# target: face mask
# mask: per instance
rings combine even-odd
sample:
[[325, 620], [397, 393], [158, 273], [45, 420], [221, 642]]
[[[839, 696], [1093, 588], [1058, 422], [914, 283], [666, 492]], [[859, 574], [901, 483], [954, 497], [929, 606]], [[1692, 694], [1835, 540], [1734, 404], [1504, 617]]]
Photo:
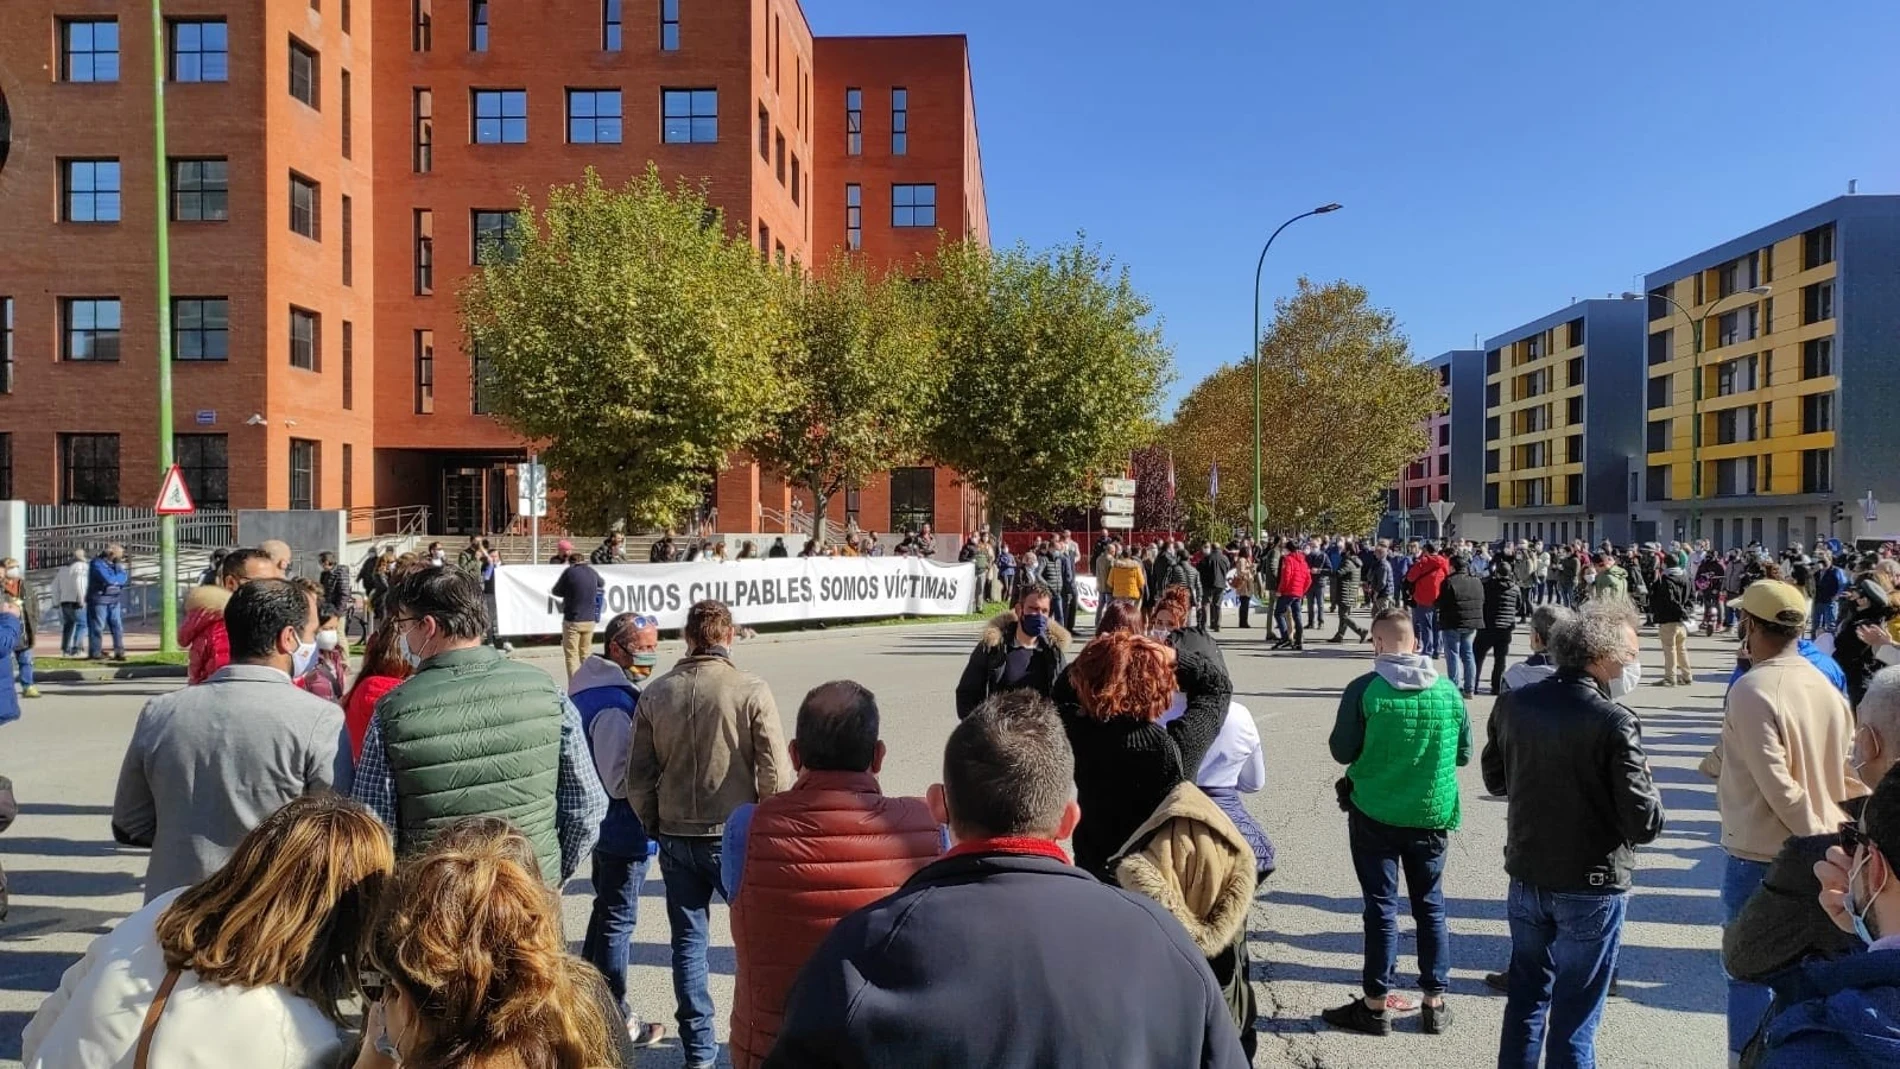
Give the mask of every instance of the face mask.
[[13, 579], [17, 579], [21, 578], [21, 569], [17, 567], [6, 568], [6, 578]]
[[338, 631], [333, 630], [322, 630], [317, 633], [316, 642], [317, 648], [324, 651], [336, 650], [340, 644], [340, 637]]
[[406, 630], [398, 634], [399, 653], [412, 669], [419, 669], [424, 659], [414, 652], [408, 638], [408, 633]]
[[1608, 688], [1611, 699], [1616, 700], [1627, 696], [1635, 690], [1641, 681], [1642, 667], [1640, 660], [1624, 666], [1621, 674], [1610, 681]]
[[631, 663], [624, 669], [630, 680], [637, 682], [647, 679], [653, 672], [657, 663], [658, 655], [656, 651], [650, 652], [633, 652], [630, 656]]
[[1021, 632], [1032, 638], [1040, 638], [1046, 633], [1047, 617], [1041, 614], [1029, 614], [1020, 617], [1019, 624]]
[[1853, 892], [1854, 874], [1864, 870], [1866, 854], [1863, 854], [1862, 863], [1850, 871], [1844, 905], [1851, 918], [1855, 933], [1867, 946], [1876, 941], [1876, 937], [1870, 930], [1867, 924], [1866, 915], [1871, 908], [1873, 900], [1885, 889], [1886, 881], [1872, 892], [1866, 902], [1857, 905], [1856, 897]]
[[316, 654], [317, 646], [315, 641], [301, 643], [292, 654], [293, 662], [291, 676], [298, 679], [308, 672]]
[[1879, 756], [1878, 752], [1868, 754], [1862, 744], [1863, 733], [1858, 729], [1854, 736], [1849, 756], [1850, 764], [1858, 773], [1875, 758]]
[[1151, 638], [1164, 643], [1170, 641], [1172, 634], [1167, 628], [1149, 628], [1148, 635]]

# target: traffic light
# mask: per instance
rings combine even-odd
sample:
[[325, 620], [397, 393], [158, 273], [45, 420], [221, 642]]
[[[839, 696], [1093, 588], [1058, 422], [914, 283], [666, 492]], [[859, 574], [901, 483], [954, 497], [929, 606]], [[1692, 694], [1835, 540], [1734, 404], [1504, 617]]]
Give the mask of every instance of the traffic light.
[[1830, 519], [1831, 524], [1839, 524], [1844, 522], [1845, 518], [1845, 503], [1841, 501], [1837, 501], [1832, 504]]

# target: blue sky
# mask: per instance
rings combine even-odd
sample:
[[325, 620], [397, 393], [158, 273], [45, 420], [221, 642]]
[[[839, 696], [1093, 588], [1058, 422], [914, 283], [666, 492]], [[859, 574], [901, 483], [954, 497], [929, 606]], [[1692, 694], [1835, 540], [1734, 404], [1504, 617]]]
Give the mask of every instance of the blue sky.
[[1357, 281], [1398, 317], [1420, 359], [1491, 336], [1579, 299], [1635, 288], [1641, 274], [1845, 191], [1849, 177], [1865, 192], [1900, 192], [1900, 3], [1740, 0], [1452, 0], [1432, 5], [1393, 0], [1174, 0], [803, 0], [815, 34], [961, 32], [970, 36], [994, 241], [1056, 244], [1081, 229], [1128, 265], [1162, 317], [1180, 369], [1173, 396], [1248, 349], [1253, 264], [1267, 235], [1289, 215], [1332, 200], [1346, 209], [1294, 225], [1274, 245], [1263, 280], [1263, 319], [1300, 274]]

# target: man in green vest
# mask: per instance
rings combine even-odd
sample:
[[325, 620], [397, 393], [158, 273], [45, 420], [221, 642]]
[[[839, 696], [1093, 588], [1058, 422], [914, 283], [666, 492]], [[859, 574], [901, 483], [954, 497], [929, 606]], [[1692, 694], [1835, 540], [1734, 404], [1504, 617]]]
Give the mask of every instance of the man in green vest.
[[418, 853], [446, 826], [468, 816], [498, 816], [511, 821], [534, 845], [543, 877], [558, 888], [591, 853], [608, 805], [576, 708], [547, 673], [484, 644], [488, 623], [480, 579], [455, 568], [419, 567], [400, 577], [386, 595], [387, 626], [395, 628], [403, 655], [416, 672], [378, 702], [365, 737], [353, 791], [394, 832], [398, 854]]
[[1354, 680], [1344, 691], [1329, 743], [1334, 759], [1350, 767], [1339, 785], [1341, 806], [1348, 812], [1350, 850], [1365, 902], [1364, 997], [1321, 1014], [1332, 1027], [1373, 1035], [1390, 1034], [1386, 997], [1396, 981], [1398, 884], [1402, 870], [1417, 927], [1423, 1032], [1439, 1035], [1451, 1025], [1451, 1012], [1444, 998], [1449, 976], [1449, 937], [1442, 884], [1450, 831], [1460, 826], [1457, 768], [1469, 762], [1471, 745], [1469, 717], [1459, 690], [1437, 674], [1433, 660], [1419, 655], [1411, 619], [1403, 609], [1388, 609], [1374, 616], [1371, 633], [1375, 656], [1374, 671]]

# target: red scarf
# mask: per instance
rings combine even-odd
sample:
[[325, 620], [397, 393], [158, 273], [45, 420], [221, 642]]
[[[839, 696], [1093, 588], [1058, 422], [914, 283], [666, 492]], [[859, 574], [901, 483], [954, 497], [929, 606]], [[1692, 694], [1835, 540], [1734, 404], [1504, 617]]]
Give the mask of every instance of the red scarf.
[[1042, 838], [1019, 836], [1005, 836], [968, 841], [958, 844], [943, 855], [941, 859], [971, 855], [996, 853], [1040, 856], [1050, 858], [1065, 864], [1070, 864], [1070, 858], [1054, 841]]

